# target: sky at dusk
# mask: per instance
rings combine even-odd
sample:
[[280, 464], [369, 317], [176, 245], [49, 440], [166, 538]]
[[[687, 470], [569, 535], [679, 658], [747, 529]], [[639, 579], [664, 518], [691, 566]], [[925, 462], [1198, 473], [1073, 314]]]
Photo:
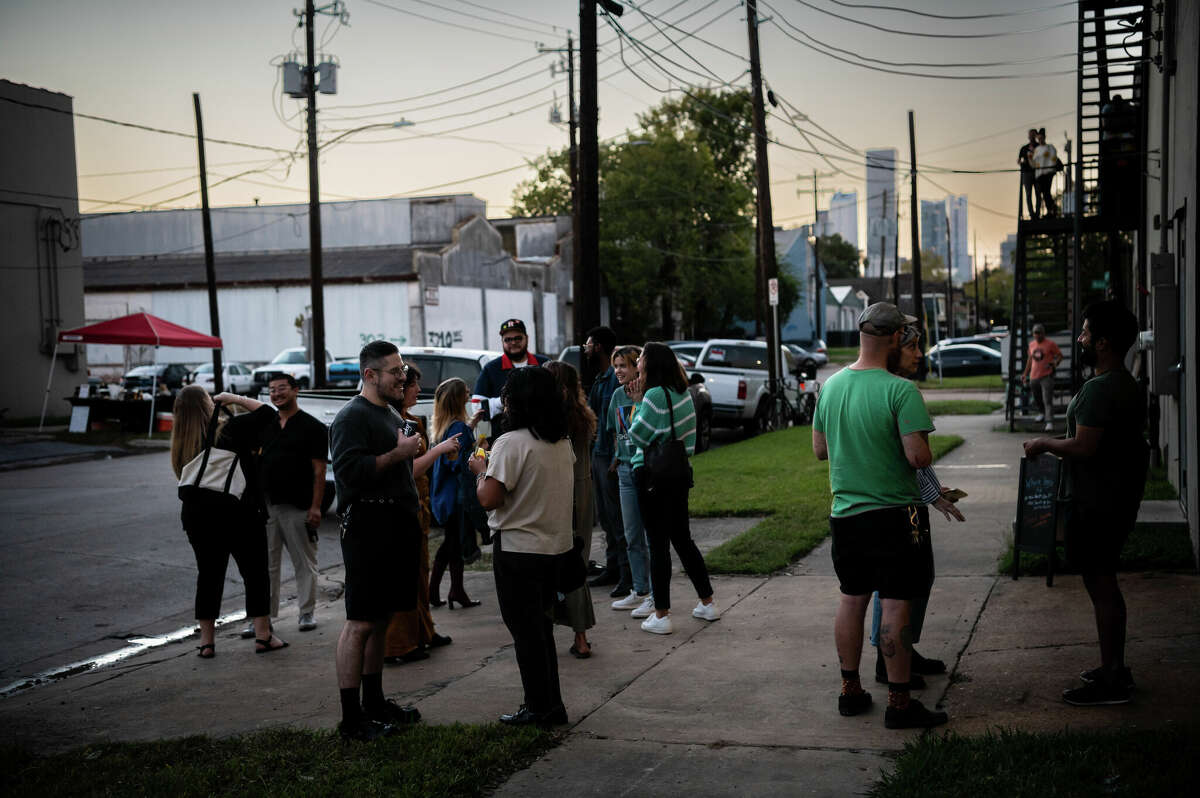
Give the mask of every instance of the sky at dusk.
[[[901, 254], [908, 255], [908, 109], [915, 112], [918, 165], [935, 183], [919, 180], [920, 199], [942, 199], [948, 191], [970, 196], [969, 225], [981, 256], [998, 257], [1000, 241], [1016, 229], [1016, 174], [959, 175], [941, 169], [1012, 169], [1027, 126], [1044, 126], [1062, 154], [1065, 130], [1074, 133], [1074, 24], [1075, 6], [1055, 0], [877, 0], [934, 15], [1011, 15], [958, 21], [861, 7], [865, 0], [759, 0], [763, 76], [782, 103], [768, 118], [773, 207], [776, 225], [792, 226], [812, 221], [811, 172], [819, 170], [821, 189], [857, 190], [860, 198], [860, 248], [865, 248], [865, 165], [855, 150], [895, 146], [903, 160]], [[567, 77], [550, 71], [559, 54], [538, 55], [538, 45], [564, 47], [568, 31], [578, 31], [578, 4], [569, 0], [435, 0], [346, 0], [348, 26], [324, 15], [315, 27], [321, 51], [340, 61], [337, 96], [318, 95], [321, 142], [361, 126], [322, 153], [320, 171], [322, 201], [469, 192], [487, 200], [489, 216], [507, 216], [515, 185], [532, 173], [525, 162], [567, 143], [567, 126], [548, 122], [555, 100], [566, 120]], [[77, 112], [174, 131], [195, 132], [191, 92], [201, 93], [206, 136], [295, 151], [295, 156], [209, 143], [209, 183], [250, 172], [210, 189], [213, 206], [306, 201], [303, 102], [282, 96], [277, 61], [305, 43], [292, 10], [303, 5], [275, 0], [180, 2], [169, 0], [0, 0], [0, 78], [71, 95]], [[627, 4], [619, 23], [633, 40], [622, 39], [602, 17], [599, 21], [600, 138], [637, 137], [637, 116], [683, 85], [744, 87], [749, 84], [745, 9], [737, 0], [645, 0]], [[199, 206], [195, 142], [77, 117], [75, 131], [81, 210], [87, 212]], [[834, 60], [876, 58], [884, 69], [939, 75], [1029, 75], [1006, 80], [951, 80], [886, 73]]]

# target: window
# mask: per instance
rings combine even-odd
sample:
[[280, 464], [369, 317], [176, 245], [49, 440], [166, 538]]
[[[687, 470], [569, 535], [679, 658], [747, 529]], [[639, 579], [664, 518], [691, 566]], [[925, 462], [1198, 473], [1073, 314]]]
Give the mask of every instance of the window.
[[767, 370], [766, 356], [767, 351], [765, 346], [755, 347], [737, 344], [715, 345], [709, 347], [702, 365], [729, 368]]
[[278, 354], [271, 364], [301, 364], [308, 363], [303, 349], [296, 349], [294, 350], [286, 350]]

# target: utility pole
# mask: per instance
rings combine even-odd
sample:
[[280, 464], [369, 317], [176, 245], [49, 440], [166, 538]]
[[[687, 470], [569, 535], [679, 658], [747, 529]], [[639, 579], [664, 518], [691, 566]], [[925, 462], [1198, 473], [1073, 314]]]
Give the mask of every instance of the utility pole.
[[880, 238], [881, 236], [880, 255], [880, 279], [879, 300], [884, 294], [884, 278], [886, 246], [886, 238], [887, 230], [886, 225], [888, 194], [886, 188], [882, 193], [882, 204], [881, 225]]
[[315, 388], [325, 388], [327, 377], [323, 291], [322, 237], [320, 213], [317, 132], [316, 85], [316, 69], [314, 61], [314, 0], [306, 0], [303, 22], [306, 36], [306, 65], [304, 75], [304, 86], [307, 102], [307, 140], [309, 179], [310, 260], [311, 288], [311, 317], [310, 322], [311, 338], [312, 376], [311, 385]]
[[975, 310], [974, 327], [974, 333], [980, 333], [979, 314], [979, 293], [978, 270], [977, 231], [973, 233], [973, 244], [972, 273], [974, 285], [974, 306]]
[[952, 281], [953, 269], [953, 257], [950, 230], [950, 214], [948, 209], [945, 216], [946, 222], [946, 307], [947, 338], [954, 338], [953, 299], [953, 285]]
[[[766, 306], [766, 289], [768, 279], [777, 277], [777, 266], [775, 256], [773, 219], [770, 194], [767, 146], [758, 35], [757, 0], [747, 0], [746, 4], [752, 89], [752, 110], [755, 135], [756, 190], [758, 249], [758, 263], [756, 284], [761, 292], [756, 296], [757, 316], [771, 318]], [[769, 323], [766, 337], [769, 384], [772, 393], [776, 392], [778, 377], [777, 360], [779, 352], [779, 331], [774, 323]]]
[[[218, 304], [216, 286], [212, 228], [208, 193], [205, 148], [200, 98], [198, 93], [193, 93], [193, 99], [197, 136], [201, 198], [202, 202], [202, 224], [205, 259], [205, 268], [209, 306], [211, 336], [220, 337]], [[222, 349], [212, 349], [214, 373], [214, 393], [224, 392]]]
[[[578, 341], [583, 341], [587, 330], [597, 325], [579, 327], [580, 321], [578, 291], [585, 281], [581, 266], [579, 178], [579, 157], [577, 145], [577, 136], [578, 124], [576, 112], [575, 91], [574, 43], [573, 36], [568, 35], [566, 49], [538, 48], [539, 53], [565, 52], [567, 60], [568, 88], [568, 121], [569, 139], [568, 164], [571, 206], [572, 252], [572, 280], [576, 288], [576, 311], [573, 315], [573, 336]], [[557, 74], [555, 70], [552, 65], [551, 74]], [[561, 70], [561, 61], [557, 69]]]
[[989, 330], [991, 326], [990, 307], [988, 296], [988, 290], [989, 270], [987, 257], [985, 254], [984, 271], [984, 302], [985, 308], [989, 308], [989, 315], [987, 325]]
[[896, 234], [893, 238], [893, 252], [894, 256], [893, 273], [893, 302], [899, 309], [900, 303], [899, 276], [899, 223], [900, 225], [899, 198], [897, 194], [895, 213], [895, 225]]
[[814, 234], [813, 253], [814, 257], [814, 272], [816, 283], [817, 293], [815, 309], [816, 323], [816, 338], [823, 340], [825, 336], [825, 303], [824, 298], [825, 290], [819, 254], [819, 244], [820, 238], [819, 229], [818, 176], [817, 172], [814, 168], [813, 175], [814, 219]]
[[582, 344], [587, 331], [600, 324], [599, 225], [599, 196], [598, 173], [599, 168], [597, 62], [597, 0], [580, 0], [580, 104], [578, 164], [578, 230], [579, 264], [575, 271], [573, 320], [576, 343]]
[[911, 220], [911, 238], [914, 315], [917, 320], [916, 324], [921, 332], [921, 348], [924, 352], [926, 340], [925, 318], [922, 289], [919, 238], [918, 213], [917, 166], [915, 142], [915, 127], [913, 110], [908, 112], [908, 121], [910, 142], [911, 186], [910, 212]]

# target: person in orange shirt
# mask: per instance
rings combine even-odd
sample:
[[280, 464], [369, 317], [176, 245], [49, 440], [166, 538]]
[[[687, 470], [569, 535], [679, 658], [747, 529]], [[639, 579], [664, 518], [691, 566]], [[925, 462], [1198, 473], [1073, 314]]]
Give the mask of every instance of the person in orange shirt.
[[1063, 357], [1060, 349], [1054, 341], [1046, 337], [1044, 325], [1038, 323], [1033, 328], [1034, 340], [1030, 341], [1022, 381], [1026, 384], [1032, 383], [1034, 396], [1042, 408], [1042, 413], [1035, 418], [1037, 422], [1046, 421], [1045, 431], [1053, 430], [1053, 406], [1054, 374]]

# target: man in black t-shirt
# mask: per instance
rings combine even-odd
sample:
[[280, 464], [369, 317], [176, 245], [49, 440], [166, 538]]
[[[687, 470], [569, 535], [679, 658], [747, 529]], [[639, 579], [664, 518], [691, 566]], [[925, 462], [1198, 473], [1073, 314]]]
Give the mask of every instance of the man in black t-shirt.
[[1034, 206], [1034, 197], [1035, 175], [1032, 163], [1032, 154], [1037, 145], [1037, 129], [1028, 129], [1028, 142], [1019, 149], [1018, 162], [1020, 170], [1021, 185], [1030, 219], [1038, 219], [1038, 214]]
[[262, 477], [263, 492], [268, 506], [268, 550], [271, 585], [271, 618], [278, 617], [280, 598], [280, 565], [283, 546], [288, 550], [296, 576], [300, 632], [317, 628], [314, 615], [317, 591], [317, 532], [322, 515], [329, 432], [324, 424], [299, 408], [297, 403], [298, 385], [294, 377], [284, 373], [272, 374], [268, 382], [270, 400], [278, 412], [278, 421], [266, 428], [261, 443], [259, 463]]
[[1064, 459], [1070, 496], [1067, 508], [1066, 545], [1068, 559], [1080, 572], [1094, 609], [1102, 665], [1079, 674], [1084, 686], [1063, 691], [1064, 701], [1075, 706], [1127, 704], [1134, 686], [1130, 670], [1125, 663], [1127, 609], [1116, 577], [1121, 550], [1135, 524], [1147, 474], [1149, 450], [1144, 438], [1146, 411], [1141, 389], [1123, 362], [1139, 331], [1136, 317], [1116, 300], [1090, 305], [1083, 314], [1084, 321], [1078, 343], [1081, 363], [1095, 368], [1095, 375], [1086, 382], [1067, 407], [1067, 438], [1039, 438], [1023, 444], [1028, 458], [1048, 451]]

